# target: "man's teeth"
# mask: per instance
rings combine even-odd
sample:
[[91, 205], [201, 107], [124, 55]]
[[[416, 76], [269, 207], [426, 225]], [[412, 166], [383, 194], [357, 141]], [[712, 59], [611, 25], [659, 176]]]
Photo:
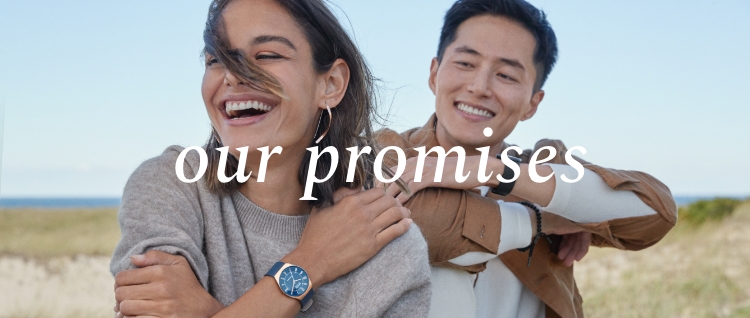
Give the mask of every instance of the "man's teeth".
[[227, 114], [231, 111], [239, 111], [249, 109], [257, 109], [262, 111], [267, 112], [271, 110], [271, 106], [269, 106], [261, 102], [257, 101], [250, 101], [240, 102], [230, 101], [225, 104]]
[[485, 110], [481, 110], [476, 108], [474, 108], [462, 103], [459, 103], [457, 107], [460, 110], [467, 113], [471, 114], [485, 117], [489, 118], [493, 117], [493, 114]]

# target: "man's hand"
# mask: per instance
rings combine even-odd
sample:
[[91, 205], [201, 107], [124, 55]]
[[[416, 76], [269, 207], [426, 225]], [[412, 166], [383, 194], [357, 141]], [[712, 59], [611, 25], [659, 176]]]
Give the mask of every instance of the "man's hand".
[[588, 252], [591, 241], [591, 233], [583, 231], [573, 222], [556, 214], [547, 212], [542, 212], [542, 220], [543, 232], [547, 234], [553, 234], [562, 235], [562, 241], [558, 253], [558, 258], [563, 261], [566, 266], [571, 266], [574, 261], [580, 261]]
[[562, 238], [557, 256], [567, 266], [571, 266], [574, 261], [579, 261], [588, 253], [591, 240], [591, 232], [580, 231], [582, 232], [563, 235]]
[[186, 259], [181, 256], [177, 256], [158, 251], [150, 251], [145, 254], [131, 257], [131, 262], [140, 268], [119, 272], [115, 278], [115, 293], [117, 304], [114, 308], [118, 318], [134, 316], [176, 317], [210, 317], [225, 307], [215, 299], [201, 286]]

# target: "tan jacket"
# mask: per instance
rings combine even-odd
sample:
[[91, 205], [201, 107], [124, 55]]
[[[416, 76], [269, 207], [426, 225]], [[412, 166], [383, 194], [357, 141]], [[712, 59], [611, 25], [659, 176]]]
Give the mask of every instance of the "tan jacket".
[[[428, 243], [430, 262], [434, 266], [462, 268], [470, 272], [478, 272], [485, 269], [486, 263], [465, 267], [459, 267], [447, 261], [471, 251], [496, 253], [499, 245], [501, 222], [499, 208], [495, 200], [518, 201], [522, 199], [512, 196], [502, 197], [489, 192], [486, 198], [473, 191], [436, 188], [427, 188], [415, 194], [405, 205], [411, 210], [413, 220], [419, 225]], [[677, 210], [674, 200], [668, 188], [661, 182], [649, 175], [641, 172], [610, 169], [597, 166], [576, 158], [586, 168], [598, 174], [612, 189], [633, 191], [646, 204], [656, 211], [656, 215], [618, 219], [600, 223], [583, 224], [571, 222], [581, 229], [592, 233], [592, 245], [611, 247], [628, 250], [638, 250], [646, 248], [660, 241], [676, 224]], [[552, 236], [554, 242], [550, 244], [545, 240], [539, 240], [532, 258], [531, 267], [527, 267], [528, 254], [514, 250], [501, 254], [500, 258], [519, 280], [547, 305], [547, 317], [583, 317], [582, 301], [573, 276], [573, 267], [564, 266], [556, 255], [560, 240], [560, 236]], [[426, 146], [428, 150], [438, 144], [434, 135], [435, 115], [423, 127], [412, 129], [400, 134], [388, 129], [379, 131], [376, 136], [381, 146], [398, 146], [404, 150], [408, 158], [418, 156], [415, 147]], [[527, 164], [532, 153], [543, 146], [551, 146], [557, 149], [557, 156], [550, 163], [565, 164], [564, 155], [567, 150], [561, 141], [544, 139], [538, 142], [533, 149], [526, 149], [520, 157]], [[396, 165], [395, 156], [387, 158], [385, 163], [392, 167]], [[541, 153], [540, 158], [546, 158], [547, 154]], [[504, 143], [502, 149], [510, 146]]]

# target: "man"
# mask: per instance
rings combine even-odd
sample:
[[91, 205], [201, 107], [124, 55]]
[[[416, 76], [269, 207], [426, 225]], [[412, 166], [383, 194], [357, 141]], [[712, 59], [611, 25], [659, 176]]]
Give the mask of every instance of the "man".
[[[523, 0], [458, 0], [446, 14], [437, 55], [432, 61], [429, 84], [436, 97], [436, 112], [424, 126], [398, 134], [390, 130], [381, 131], [378, 138], [383, 146], [398, 146], [405, 150], [410, 158], [402, 179], [409, 184], [413, 197], [390, 186], [388, 191], [403, 200], [427, 239], [433, 268], [433, 294], [431, 317], [471, 316], [490, 317], [582, 317], [581, 300], [573, 276], [572, 258], [580, 259], [581, 252], [571, 257], [569, 250], [587, 251], [580, 245], [590, 233], [593, 245], [632, 250], [642, 249], [657, 243], [676, 223], [676, 206], [667, 186], [645, 173], [602, 168], [579, 159], [565, 161], [566, 148], [561, 141], [540, 140], [533, 149], [519, 153], [522, 161], [519, 178], [513, 183], [500, 183], [493, 175], [505, 173], [505, 163], [493, 157], [510, 147], [505, 140], [519, 122], [532, 118], [544, 97], [543, 85], [555, 62], [557, 54], [556, 38], [543, 13]], [[470, 176], [463, 184], [454, 180], [456, 157], [447, 157], [440, 184], [432, 181], [440, 160], [428, 156], [421, 182], [414, 182], [418, 149], [423, 146], [428, 150], [437, 145], [447, 150], [455, 146], [463, 147], [467, 155], [464, 173], [468, 171]], [[485, 155], [490, 180], [479, 182], [481, 154]], [[570, 234], [563, 243], [558, 235], [548, 242], [543, 237], [531, 245], [540, 229], [545, 234]], [[549, 163], [529, 170], [529, 161], [543, 159], [551, 155]], [[513, 202], [528, 201], [546, 211], [538, 215], [532, 208]], [[533, 255], [514, 249], [533, 246]], [[554, 176], [539, 184], [531, 180], [550, 176], [554, 171]], [[566, 162], [581, 162], [583, 167], [569, 167]], [[396, 166], [395, 158], [390, 158], [389, 165]], [[554, 256], [557, 251], [566, 263]], [[565, 182], [580, 177], [577, 183]]]

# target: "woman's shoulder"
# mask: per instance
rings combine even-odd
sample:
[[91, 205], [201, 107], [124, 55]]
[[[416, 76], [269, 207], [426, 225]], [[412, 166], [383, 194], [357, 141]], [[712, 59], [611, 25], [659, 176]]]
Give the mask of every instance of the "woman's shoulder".
[[393, 273], [393, 268], [398, 267], [405, 275], [417, 271], [425, 270], [429, 271], [428, 251], [426, 242], [419, 228], [416, 224], [412, 224], [407, 232], [386, 245], [381, 251], [365, 264], [366, 267], [378, 272], [385, 268], [389, 268], [388, 272]]
[[123, 194], [123, 203], [143, 202], [145, 198], [153, 198], [161, 201], [190, 199], [192, 202], [203, 196], [198, 194], [207, 191], [202, 179], [195, 182], [185, 182], [178, 177], [178, 169], [181, 162], [182, 174], [188, 181], [195, 177], [199, 167], [200, 157], [196, 151], [188, 151], [184, 157], [184, 162], [181, 154], [185, 148], [173, 145], [168, 147], [158, 156], [146, 160], [140, 164], [130, 176], [125, 186]]

